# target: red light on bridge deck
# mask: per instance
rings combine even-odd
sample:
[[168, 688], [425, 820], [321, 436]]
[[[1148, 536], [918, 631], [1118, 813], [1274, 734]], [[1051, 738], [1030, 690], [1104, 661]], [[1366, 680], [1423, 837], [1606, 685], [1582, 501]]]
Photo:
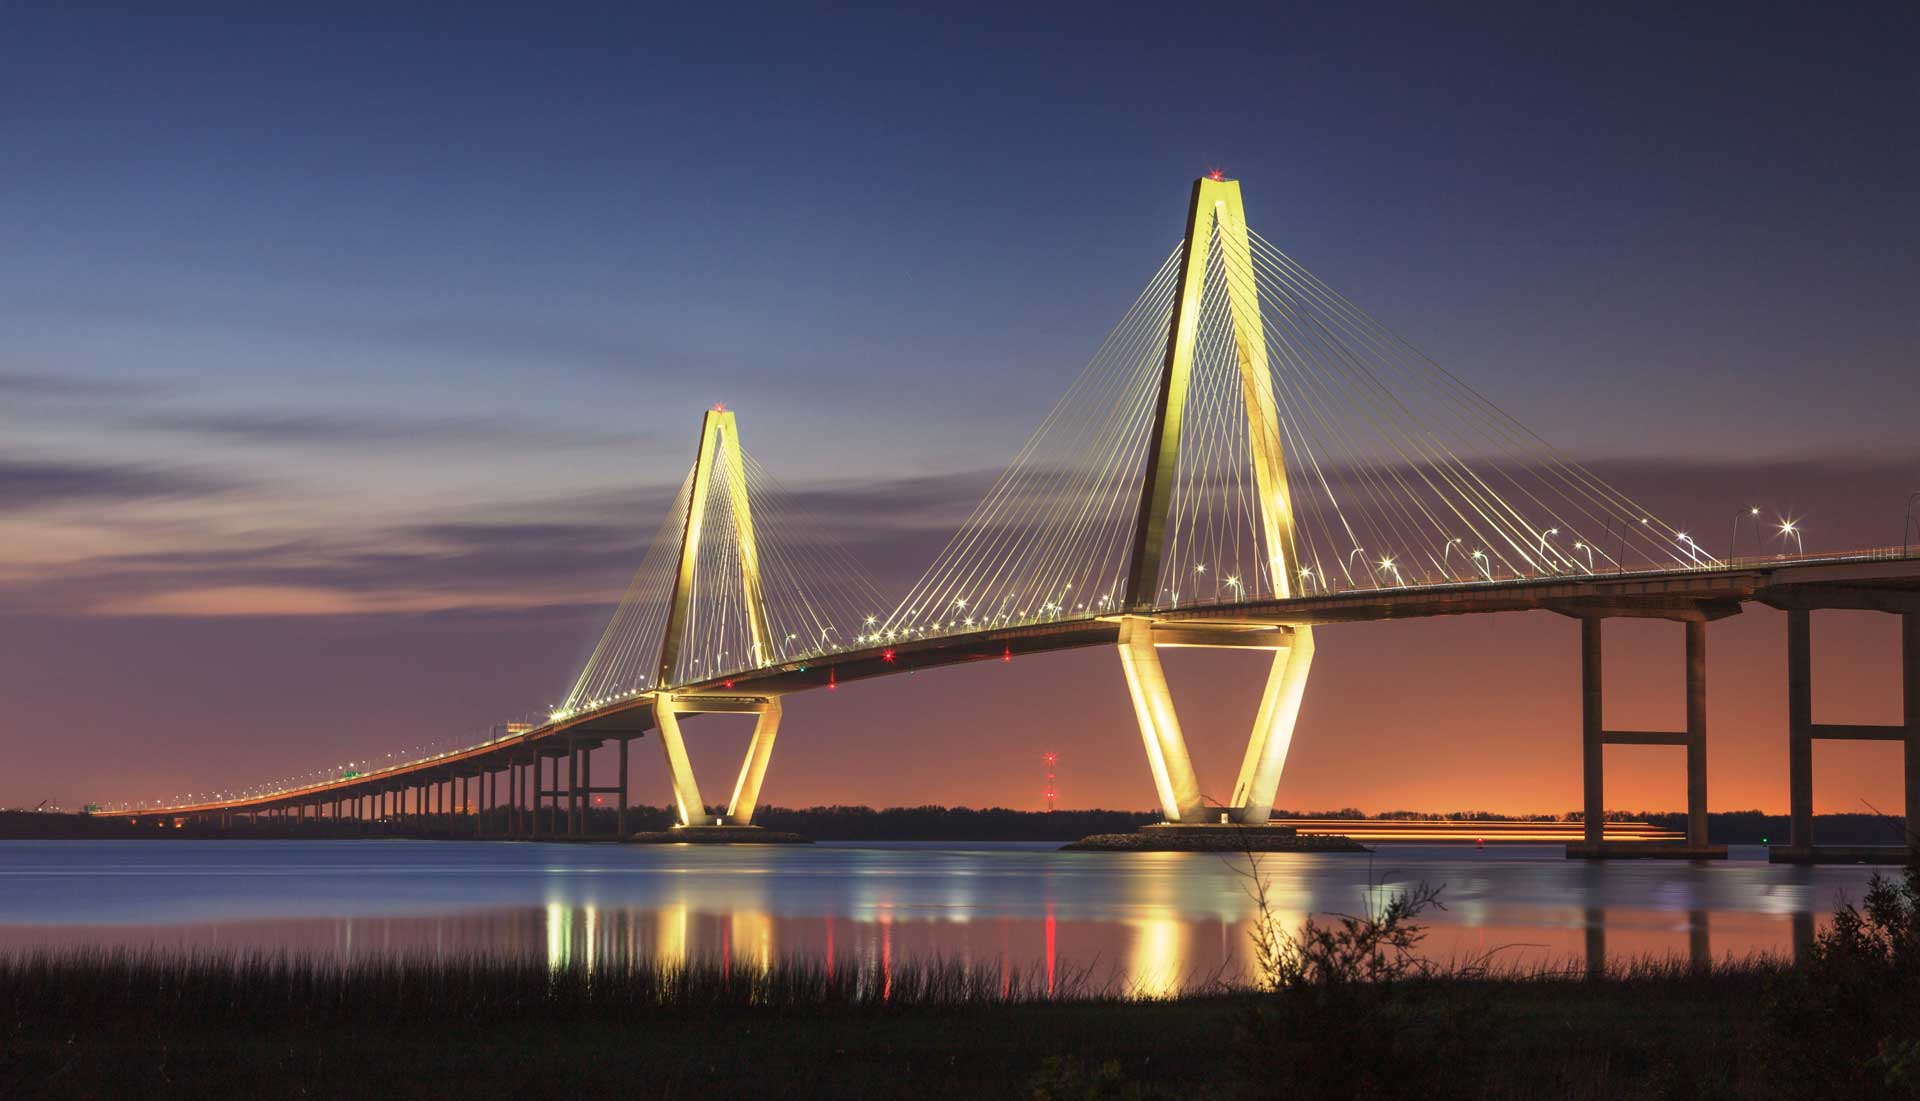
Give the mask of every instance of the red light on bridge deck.
[[829, 690], [837, 690], [837, 673], [835, 668], [830, 667], [829, 672], [829, 682], [828, 686]]
[[1010, 644], [1003, 649], [1003, 662], [1011, 663], [1011, 653]]
[[890, 648], [883, 651], [882, 658], [883, 662], [892, 664], [895, 660], [895, 651]]
[[731, 689], [735, 686], [735, 682], [731, 679], [724, 680], [724, 687]]

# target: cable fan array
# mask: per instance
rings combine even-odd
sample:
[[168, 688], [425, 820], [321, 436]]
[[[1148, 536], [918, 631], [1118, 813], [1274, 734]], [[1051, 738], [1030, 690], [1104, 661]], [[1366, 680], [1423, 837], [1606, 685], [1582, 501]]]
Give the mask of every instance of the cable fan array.
[[[1685, 534], [1663, 523], [1624, 494], [1555, 449], [1472, 388], [1343, 298], [1268, 241], [1249, 230], [1250, 265], [1219, 265], [1225, 277], [1213, 286], [1223, 298], [1228, 285], [1258, 294], [1290, 480], [1296, 543], [1288, 555], [1294, 594], [1439, 583], [1484, 582], [1643, 568], [1699, 567], [1716, 563]], [[1207, 546], [1197, 541], [1166, 562], [1162, 585], [1204, 566]], [[1230, 340], [1221, 333], [1219, 354], [1195, 373], [1235, 371]], [[1213, 309], [1216, 331], [1231, 327], [1223, 307]], [[1271, 579], [1256, 572], [1264, 596], [1273, 592]], [[1240, 599], [1215, 590], [1210, 599]], [[1211, 252], [1221, 252], [1216, 231]]]
[[[1182, 428], [1150, 608], [1167, 608], [1435, 584], [1462, 584], [1718, 564], [1696, 544], [1565, 455], [1335, 292], [1257, 233], [1216, 220], [1208, 237]], [[1140, 610], [1126, 607], [1136, 533], [1185, 252], [1176, 248], [929, 569], [889, 612], [865, 571], [825, 531], [802, 516], [759, 463], [741, 453], [765, 610], [765, 640], [757, 639], [731, 492], [707, 492], [689, 603], [672, 668], [660, 666], [691, 484], [690, 478], [559, 716], [657, 688], [915, 638]], [[1270, 548], [1252, 452], [1249, 411], [1263, 369], [1272, 389], [1291, 517], [1287, 547]], [[713, 486], [731, 485], [724, 455], [715, 463]], [[1253, 305], [1260, 332], [1237, 332]]]
[[738, 672], [846, 650], [886, 605], [866, 571], [817, 524], [803, 516], [761, 463], [742, 451], [741, 464], [759, 578], [759, 606], [765, 616], [764, 643], [755, 637], [747, 578], [749, 574], [730, 486], [734, 474], [724, 451], [715, 458], [709, 490], [698, 523], [699, 537], [676, 659], [663, 670], [664, 648], [694, 479], [690, 472], [601, 638], [563, 704], [551, 717], [560, 718], [659, 688], [722, 678]]
[[[1679, 532], [1570, 459], [1335, 292], [1263, 238], [1249, 232], [1246, 259], [1231, 261], [1218, 223], [1211, 231], [1174, 486], [1169, 497], [1154, 608], [1275, 598], [1274, 561], [1286, 563], [1290, 595], [1585, 574], [1633, 568], [1713, 565], [1715, 560]], [[1182, 257], [1177, 248], [946, 548], [871, 638], [887, 641], [1121, 612]], [[1275, 398], [1291, 503], [1292, 545], [1270, 555], [1253, 466], [1242, 346], [1262, 347]], [[1262, 340], [1237, 340], [1232, 295], [1258, 303]]]
[[875, 633], [880, 641], [1116, 612], [1122, 605], [1145, 462], [1148, 433], [1155, 415], [1169, 322], [1180, 274], [1180, 249], [1176, 249], [943, 551]]

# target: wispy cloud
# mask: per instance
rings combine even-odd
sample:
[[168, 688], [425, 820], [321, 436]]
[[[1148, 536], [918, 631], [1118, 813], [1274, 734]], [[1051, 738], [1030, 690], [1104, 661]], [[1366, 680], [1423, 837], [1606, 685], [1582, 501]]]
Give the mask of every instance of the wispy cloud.
[[126, 425], [139, 430], [172, 433], [233, 444], [332, 448], [374, 445], [411, 445], [442, 447], [450, 444], [494, 448], [509, 445], [555, 447], [635, 446], [636, 439], [575, 430], [557, 431], [532, 427], [497, 418], [409, 418], [332, 413], [326, 414], [261, 411], [234, 411], [211, 413], [143, 413], [125, 418]]
[[0, 394], [14, 400], [120, 398], [155, 393], [158, 387], [126, 380], [113, 380], [69, 374], [11, 371], [0, 371]]
[[59, 504], [105, 501], [125, 501], [216, 493], [237, 487], [241, 482], [229, 477], [176, 469], [127, 465], [94, 464], [52, 460], [11, 459], [0, 456], [0, 510], [19, 510]]
[[[677, 486], [654, 485], [617, 495], [598, 493], [541, 501], [491, 501], [430, 515], [365, 520], [349, 530], [187, 535], [170, 526], [149, 550], [125, 550], [40, 564], [0, 585], [0, 608], [68, 615], [291, 616], [387, 615], [603, 607], [616, 599], [662, 525]], [[1590, 466], [1662, 515], [1701, 531], [1703, 541], [1725, 540], [1731, 516], [1751, 505], [1793, 516], [1813, 515], [1806, 544], [1831, 549], [1896, 542], [1907, 475], [1901, 464], [1831, 458], [1800, 464], [1742, 464], [1595, 460]], [[778, 501], [783, 539], [832, 539], [878, 579], [883, 591], [899, 592], [927, 567], [993, 481], [994, 471], [853, 483], [813, 483], [785, 489]], [[127, 499], [221, 490], [225, 483], [191, 473], [15, 460], [0, 464], [0, 505], [48, 500]], [[138, 548], [146, 530], [130, 522], [119, 545]]]

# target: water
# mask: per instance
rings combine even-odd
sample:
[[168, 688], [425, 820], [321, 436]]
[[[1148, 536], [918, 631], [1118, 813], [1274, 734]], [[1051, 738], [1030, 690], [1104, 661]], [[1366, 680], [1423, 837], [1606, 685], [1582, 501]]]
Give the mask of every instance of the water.
[[[749, 963], [789, 954], [884, 963], [934, 955], [1054, 977], [1083, 972], [1152, 994], [1240, 975], [1252, 916], [1245, 859], [1206, 854], [1058, 853], [1052, 844], [876, 843], [738, 847], [381, 841], [0, 842], [0, 951], [81, 945], [174, 948], [225, 953], [288, 950], [354, 959], [386, 953], [521, 953], [557, 963], [640, 952], [676, 959], [704, 954]], [[1382, 845], [1374, 856], [1268, 854], [1261, 858], [1273, 907], [1289, 926], [1308, 913], [1358, 912], [1370, 897], [1422, 881], [1442, 886], [1446, 911], [1433, 914], [1425, 954], [1442, 959], [1494, 954], [1499, 961], [1571, 965], [1642, 955], [1725, 958], [1758, 951], [1788, 953], [1845, 894], [1863, 895], [1869, 868], [1772, 866], [1756, 846], [1723, 863], [1568, 862], [1557, 845], [1497, 847]]]

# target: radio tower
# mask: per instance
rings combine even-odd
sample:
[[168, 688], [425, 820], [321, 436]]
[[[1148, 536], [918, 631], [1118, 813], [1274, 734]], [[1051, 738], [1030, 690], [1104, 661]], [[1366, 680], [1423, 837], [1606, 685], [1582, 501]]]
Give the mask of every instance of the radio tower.
[[1056, 794], [1055, 785], [1055, 770], [1057, 755], [1051, 751], [1043, 755], [1046, 768], [1046, 785], [1045, 790], [1046, 808], [1048, 812], [1054, 811]]

